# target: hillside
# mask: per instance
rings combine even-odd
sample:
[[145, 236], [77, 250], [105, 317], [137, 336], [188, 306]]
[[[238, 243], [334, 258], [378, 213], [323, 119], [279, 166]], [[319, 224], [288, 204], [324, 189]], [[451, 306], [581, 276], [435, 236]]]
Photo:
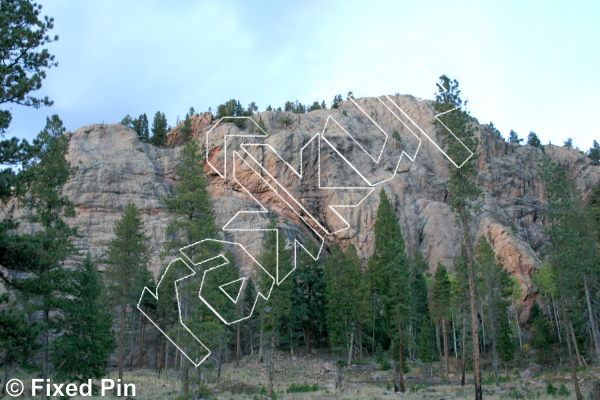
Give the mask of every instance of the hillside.
[[[363, 98], [355, 101], [373, 121], [365, 117], [351, 101], [342, 102], [339, 109], [311, 111], [307, 115], [267, 111], [253, 117], [263, 118], [269, 136], [254, 141], [268, 144], [292, 166], [298, 166], [301, 160], [305, 174], [302, 180], [295, 179], [289, 168], [273, 153], [256, 146], [255, 156], [267, 169], [278, 172], [277, 179], [286, 185], [290, 195], [300, 200], [321, 225], [332, 231], [344, 226], [328, 206], [356, 202], [356, 196], [344, 190], [319, 190], [316, 146], [301, 151], [313, 136], [327, 127], [324, 133], [369, 181], [386, 180], [357, 207], [339, 211], [351, 227], [335, 235], [326, 235], [325, 251], [337, 242], [344, 246], [353, 242], [363, 261], [374, 252], [373, 224], [378, 203], [377, 193], [382, 186], [390, 197], [407, 244], [408, 255], [418, 246], [433, 268], [439, 261], [451, 268], [460, 248], [461, 234], [449, 205], [445, 203], [445, 183], [449, 175], [450, 161], [422, 134], [414, 135], [375, 98]], [[111, 237], [114, 224], [128, 203], [134, 202], [142, 214], [148, 234], [152, 236], [153, 255], [150, 267], [156, 275], [167, 261], [157, 256], [168, 239], [164, 232], [171, 217], [161, 207], [160, 196], [168, 196], [177, 179], [174, 170], [181, 151], [180, 124], [169, 133], [169, 148], [161, 149], [139, 141], [135, 131], [120, 124], [97, 124], [83, 127], [70, 134], [69, 160], [79, 170], [63, 191], [75, 204], [77, 216], [69, 221], [82, 234], [78, 246], [98, 257]], [[491, 131], [489, 126], [472, 119], [480, 140], [479, 183], [485, 194], [484, 203], [471, 228], [474, 234], [488, 236], [496, 253], [502, 257], [505, 268], [520, 279], [523, 290], [524, 307], [520, 312], [521, 322], [526, 320], [536, 292], [531, 277], [540, 264], [539, 252], [545, 245], [542, 214], [544, 194], [538, 163], [544, 155], [541, 149], [506, 142]], [[269, 210], [280, 215], [278, 227], [283, 229], [288, 239], [314, 237], [306, 223], [248, 168], [241, 169], [241, 183]], [[239, 211], [259, 208], [252, 199], [230, 175], [223, 179], [207, 164], [217, 222], [222, 227]], [[600, 179], [600, 169], [578, 150], [548, 145], [544, 152], [565, 169], [586, 196]], [[218, 124], [209, 113], [193, 115], [194, 139], [205, 145], [207, 132], [212, 128], [209, 146], [209, 161], [216, 166], [223, 166], [225, 149], [221, 144], [224, 135], [246, 134], [233, 124]], [[359, 177], [334, 152], [323, 149], [321, 179], [326, 186], [358, 186]], [[432, 103], [409, 96], [397, 96], [396, 100], [431, 138], [436, 138]], [[231, 240], [245, 245], [251, 253], [257, 252], [260, 244], [256, 233], [232, 232], [227, 234]], [[384, 139], [374, 122], [386, 131], [398, 130], [403, 143], [391, 139], [377, 164], [365, 153], [376, 154]], [[230, 160], [234, 148], [246, 139], [232, 138], [227, 151]], [[415, 161], [403, 156], [396, 175], [392, 178], [395, 164], [402, 150]], [[236, 254], [241, 268], [250, 267], [242, 254]], [[287, 128], [279, 121], [285, 114], [293, 120]], [[351, 141], [341, 127], [356, 136], [358, 141]], [[331, 115], [340, 125], [327, 120]], [[26, 230], [31, 228], [22, 224], [21, 229]], [[13, 213], [19, 213], [13, 204]]]

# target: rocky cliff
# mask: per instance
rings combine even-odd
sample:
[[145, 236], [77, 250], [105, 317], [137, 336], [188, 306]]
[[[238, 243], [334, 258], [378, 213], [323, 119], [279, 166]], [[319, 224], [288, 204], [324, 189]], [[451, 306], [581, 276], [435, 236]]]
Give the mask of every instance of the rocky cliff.
[[[446, 198], [445, 184], [452, 164], [438, 148], [441, 142], [432, 123], [435, 114], [431, 103], [408, 96], [396, 96], [393, 100], [408, 112], [400, 119], [394, 117], [384, 100], [366, 98], [343, 102], [339, 109], [314, 111], [304, 115], [269, 111], [260, 114], [267, 127], [267, 136], [248, 139], [239, 135], [260, 135], [250, 120], [242, 130], [232, 123], [217, 123], [208, 112], [193, 116], [193, 138], [208, 147], [207, 171], [214, 201], [217, 223], [223, 226], [239, 211], [260, 208], [247, 191], [267, 209], [278, 214], [278, 226], [289, 240], [316, 238], [314, 229], [332, 232], [345, 227], [342, 216], [350, 227], [334, 235], [325, 235], [325, 253], [336, 241], [343, 246], [353, 242], [364, 260], [374, 252], [373, 228], [380, 188], [384, 188], [391, 199], [410, 254], [419, 247], [434, 269], [438, 261], [451, 268], [460, 249], [461, 232]], [[63, 190], [76, 206], [77, 216], [69, 221], [82, 233], [78, 246], [99, 257], [112, 235], [113, 225], [129, 202], [135, 203], [141, 212], [153, 246], [152, 270], [157, 274], [166, 263], [157, 256], [166, 242], [165, 229], [171, 217], [161, 206], [160, 196], [168, 196], [177, 179], [175, 168], [181, 149], [180, 124], [169, 133], [169, 148], [160, 149], [139, 141], [134, 131], [120, 124], [89, 125], [70, 133], [69, 161], [79, 169]], [[471, 228], [473, 235], [486, 235], [510, 272], [519, 277], [523, 291], [522, 321], [526, 320], [536, 290], [530, 278], [541, 262], [538, 253], [545, 243], [543, 224], [544, 190], [538, 165], [544, 155], [541, 149], [506, 142], [491, 131], [489, 126], [472, 121], [480, 142], [478, 153], [479, 184], [485, 193], [481, 212], [475, 216]], [[546, 145], [545, 153], [565, 168], [586, 196], [600, 179], [600, 169], [578, 150]], [[255, 233], [227, 231], [227, 239], [245, 244], [251, 253], [257, 253], [260, 244]], [[366, 190], [328, 189], [323, 187], [366, 187], [377, 183], [372, 194], [365, 198]], [[240, 151], [241, 142], [269, 144]], [[230, 173], [224, 178], [218, 173], [236, 165], [237, 179]], [[386, 138], [384, 132], [399, 131], [401, 141]], [[337, 209], [339, 214], [331, 211], [330, 205], [355, 205], [362, 199], [361, 205]], [[268, 183], [279, 182], [287, 189], [278, 193]], [[244, 256], [237, 254], [241, 268], [251, 268]], [[286, 114], [293, 121], [286, 127], [279, 121]], [[318, 132], [328, 141], [311, 141]], [[304, 170], [300, 179], [291, 168]], [[305, 223], [307, 214], [315, 218], [311, 223]], [[410, 118], [422, 131], [411, 128]], [[264, 169], [252, 168], [252, 163], [263, 165]], [[296, 199], [296, 205], [283, 200]]]

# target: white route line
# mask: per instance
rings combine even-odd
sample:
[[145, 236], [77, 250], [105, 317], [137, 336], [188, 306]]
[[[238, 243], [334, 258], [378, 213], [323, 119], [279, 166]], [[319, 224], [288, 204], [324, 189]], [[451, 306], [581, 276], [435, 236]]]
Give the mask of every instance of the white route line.
[[[241, 143], [239, 146], [242, 152], [254, 162], [254, 167], [235, 149], [232, 155], [232, 179], [260, 206], [259, 210], [238, 211], [223, 227], [222, 231], [239, 232], [259, 232], [276, 231], [276, 274], [275, 278], [239, 243], [214, 239], [206, 239], [180, 249], [181, 254], [193, 265], [199, 265], [219, 257], [225, 259], [224, 263], [204, 271], [200, 289], [198, 293], [199, 297], [223, 323], [230, 325], [251, 317], [260, 295], [265, 301], [269, 299], [275, 283], [279, 284], [284, 280], [297, 268], [298, 247], [305, 250], [314, 260], [318, 259], [324, 245], [324, 238], [309, 221], [310, 219], [325, 235], [332, 235], [350, 228], [350, 223], [335, 209], [340, 208], [357, 208], [375, 191], [376, 186], [393, 179], [405, 154], [413, 163], [423, 143], [418, 134], [396, 113], [379, 96], [375, 96], [380, 103], [415, 136], [419, 143], [412, 158], [406, 151], [402, 150], [395, 168], [390, 178], [375, 182], [370, 181], [324, 136], [328, 125], [332, 121], [378, 166], [389, 139], [389, 134], [362, 109], [355, 100], [354, 94], [348, 98], [384, 135], [385, 139], [377, 157], [373, 157], [334, 117], [328, 116], [322, 131], [314, 135], [300, 150], [300, 164], [299, 171], [294, 168], [268, 143]], [[206, 241], [212, 241], [240, 247], [273, 281], [267, 295], [259, 291], [257, 295], [249, 315], [229, 323], [201, 294], [208, 273], [229, 264], [229, 260], [222, 254], [194, 264], [183, 251], [188, 248]], [[303, 167], [304, 159], [304, 149], [317, 139], [318, 189], [327, 190], [368, 190], [358, 203], [329, 205], [330, 210], [347, 226], [331, 232], [324, 226], [251, 154], [248, 148], [261, 146], [269, 148], [301, 181], [304, 177]], [[261, 202], [237, 178], [236, 157], [263, 181], [309, 228], [321, 241], [317, 255], [311, 254], [298, 239], [294, 239], [293, 267], [281, 280], [279, 274], [279, 229], [259, 228], [230, 228], [229, 226], [243, 214], [263, 214], [268, 212]], [[145, 286], [137, 308], [197, 367], [212, 353], [187, 327], [182, 320], [179, 295], [176, 283], [193, 276], [197, 274], [181, 257], [169, 263], [158, 284], [155, 294]], [[180, 323], [208, 353], [204, 358], [193, 360], [139, 307], [146, 290], [158, 301], [158, 288], [172, 263], [181, 260], [193, 273], [175, 281]], [[252, 117], [223, 117], [206, 134], [206, 163], [223, 179], [227, 180], [227, 138], [241, 137], [266, 139], [267, 135]], [[335, 187], [321, 186], [321, 140], [337, 153], [345, 163], [351, 167], [366, 184], [366, 186]], [[446, 129], [469, 151], [470, 156], [459, 165], [446, 154], [434, 140], [420, 127], [409, 116], [377, 83], [380, 75], [384, 68], [390, 73], [393, 71], [402, 47], [421, 40], [428, 46], [431, 51], [450, 68], [455, 75], [464, 80], [425, 39], [420, 38], [400, 45], [390, 69], [384, 63], [379, 68], [374, 84], [405, 118], [422, 134], [457, 168], [461, 168], [474, 154], [452, 131], [442, 123], [439, 117], [460, 107], [435, 115], [436, 120]], [[247, 134], [224, 134], [223, 139], [223, 172], [210, 162], [210, 136], [225, 118], [250, 120], [263, 135]], [[241, 292], [248, 283], [246, 276], [217, 287], [235, 304], [239, 301]], [[417, 59], [413, 64], [406, 82], [407, 86], [418, 64], [443, 92], [447, 91]], [[241, 280], [243, 280], [235, 300], [222, 288]], [[258, 172], [255, 166], [273, 181], [275, 186], [268, 182], [262, 174]], [[290, 202], [283, 197], [279, 190], [283, 191], [289, 197]], [[418, 101], [424, 100], [417, 97]]]

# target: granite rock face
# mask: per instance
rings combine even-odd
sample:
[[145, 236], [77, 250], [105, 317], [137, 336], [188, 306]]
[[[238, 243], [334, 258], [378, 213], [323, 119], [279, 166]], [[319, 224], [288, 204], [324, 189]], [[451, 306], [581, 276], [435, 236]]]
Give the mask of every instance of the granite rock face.
[[[177, 179], [175, 168], [184, 140], [196, 140], [205, 148], [208, 143], [208, 163], [205, 168], [209, 176], [218, 225], [223, 226], [239, 211], [261, 209], [248, 192], [268, 210], [278, 215], [278, 226], [290, 242], [317, 238], [313, 229], [325, 237], [325, 253], [336, 242], [344, 246], [355, 244], [362, 260], [366, 260], [375, 250], [373, 230], [381, 187], [385, 189], [392, 203], [406, 241], [408, 255], [419, 247], [434, 269], [438, 261], [451, 268], [460, 249], [462, 232], [446, 199], [445, 183], [454, 167], [440, 150], [441, 140], [432, 122], [435, 114], [431, 102], [418, 100], [411, 96], [395, 96], [395, 100], [422, 131], [417, 130], [406, 117], [394, 118], [388, 99], [366, 98], [343, 102], [339, 109], [314, 111], [302, 115], [269, 110], [260, 114], [267, 127], [267, 136], [263, 138], [250, 120], [242, 130], [232, 123], [217, 123], [209, 112], [192, 116], [192, 138], [180, 138], [181, 122], [168, 135], [169, 148], [161, 149], [139, 141], [134, 131], [120, 124], [86, 126], [70, 134], [69, 161], [78, 168], [76, 175], [64, 188], [64, 193], [75, 203], [77, 216], [69, 221], [83, 235], [78, 241], [79, 247], [95, 256], [102, 256], [116, 221], [128, 203], [134, 202], [140, 210], [153, 247], [151, 269], [156, 275], [168, 261], [157, 257], [166, 242], [165, 229], [172, 217], [161, 207], [161, 196], [168, 196]], [[538, 164], [545, 155], [540, 149], [506, 142], [491, 131], [489, 127], [472, 120], [480, 141], [478, 165], [480, 186], [485, 194], [481, 213], [475, 215], [470, 229], [473, 235], [485, 235], [510, 272], [519, 277], [523, 291], [523, 304], [519, 316], [524, 323], [537, 290], [530, 279], [541, 263], [538, 254], [546, 242], [543, 230], [544, 191]], [[576, 149], [546, 146], [545, 153], [562, 166], [586, 196], [600, 179], [600, 168]], [[251, 254], [258, 254], [263, 233], [234, 231], [223, 234], [226, 239], [244, 244]], [[252, 268], [251, 262], [246, 254], [235, 254], [241, 269]], [[375, 184], [375, 190], [364, 199], [369, 190], [323, 189], [327, 187], [366, 187]], [[266, 227], [267, 214], [256, 214], [253, 225]], [[338, 216], [329, 205], [356, 205], [361, 200], [360, 206], [338, 208]], [[386, 137], [386, 133], [398, 131], [402, 142]], [[346, 227], [340, 215], [348, 222], [350, 228], [332, 235], [326, 234]], [[287, 128], [280, 121], [285, 115], [293, 121]], [[255, 143], [243, 150], [241, 143]], [[315, 138], [321, 131], [326, 141]], [[277, 181], [286, 189], [273, 188]], [[292, 169], [303, 172], [301, 179]], [[236, 180], [232, 172], [235, 163]], [[21, 230], [33, 229], [23, 225]]]

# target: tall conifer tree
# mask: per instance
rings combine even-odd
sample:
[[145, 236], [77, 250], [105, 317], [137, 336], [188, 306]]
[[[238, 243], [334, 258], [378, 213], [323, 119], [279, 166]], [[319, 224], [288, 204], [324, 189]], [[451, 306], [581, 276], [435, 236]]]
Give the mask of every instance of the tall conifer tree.
[[[479, 334], [475, 285], [475, 279], [473, 268], [472, 238], [470, 232], [471, 212], [478, 209], [477, 199], [481, 196], [482, 192], [477, 183], [478, 171], [476, 167], [478, 140], [475, 136], [474, 130], [469, 124], [471, 117], [461, 107], [467, 104], [462, 100], [458, 82], [442, 75], [439, 80], [439, 85], [446, 91], [439, 91], [433, 108], [439, 113], [445, 113], [438, 118], [445, 125], [441, 129], [444, 145], [447, 149], [448, 156], [462, 168], [451, 168], [451, 176], [447, 185], [449, 203], [456, 216], [456, 220], [462, 229], [469, 286], [469, 297], [471, 313], [471, 327], [473, 343], [473, 350], [475, 393], [475, 400], [482, 400], [482, 394], [479, 343]], [[454, 135], [449, 134], [446, 129], [450, 130]]]
[[127, 312], [129, 308], [133, 309], [136, 302], [131, 300], [130, 292], [146, 268], [150, 253], [148, 242], [151, 238], [146, 236], [144, 226], [137, 208], [134, 203], [130, 203], [126, 207], [119, 220], [115, 224], [114, 231], [115, 237], [108, 242], [107, 254], [104, 261], [107, 265], [105, 274], [111, 299], [113, 303], [119, 310], [120, 315], [118, 347], [118, 363], [119, 379], [123, 380], [123, 374], [127, 329], [129, 320], [128, 316], [133, 314]]

